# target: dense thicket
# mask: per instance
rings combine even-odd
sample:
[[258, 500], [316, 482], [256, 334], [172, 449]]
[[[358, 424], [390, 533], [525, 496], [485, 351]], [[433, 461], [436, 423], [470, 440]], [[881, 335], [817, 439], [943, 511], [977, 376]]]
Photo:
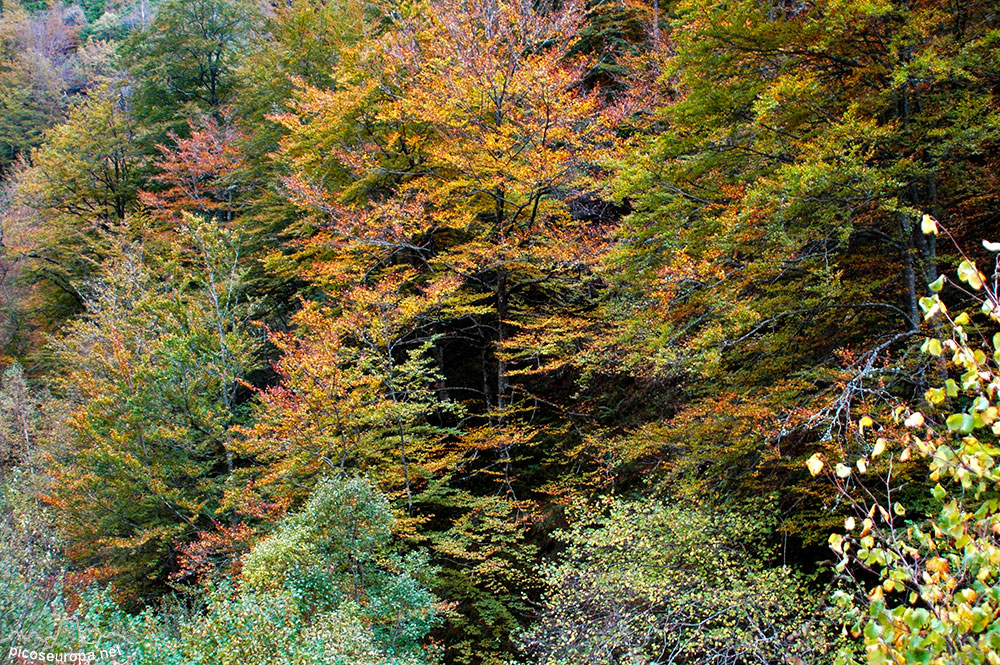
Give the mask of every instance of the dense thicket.
[[993, 261], [998, 215], [1000, 16], [994, 3], [894, 0], [541, 2], [534, 0], [289, 0], [159, 0], [39, 4], [5, 1], [0, 12], [0, 464], [0, 613], [0, 632], [13, 648], [87, 651], [121, 645], [136, 663], [715, 663], [891, 662], [998, 663], [995, 427], [998, 371], [989, 338], [1000, 304], [976, 262]]

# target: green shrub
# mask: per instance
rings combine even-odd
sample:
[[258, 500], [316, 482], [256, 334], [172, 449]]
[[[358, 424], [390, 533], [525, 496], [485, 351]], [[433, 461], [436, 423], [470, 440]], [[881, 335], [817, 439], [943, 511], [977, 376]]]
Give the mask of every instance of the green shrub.
[[302, 511], [287, 518], [274, 535], [257, 546], [244, 560], [243, 575], [248, 588], [264, 593], [284, 589], [300, 602], [303, 610], [352, 617], [371, 625], [375, 640], [385, 646], [387, 653], [407, 653], [418, 649], [418, 642], [429, 630], [434, 622], [433, 597], [417, 580], [427, 561], [415, 555], [401, 556], [394, 552], [391, 531], [394, 521], [388, 500], [370, 482], [355, 478], [346, 480], [328, 479], [319, 483]]
[[567, 546], [559, 561], [542, 570], [548, 588], [539, 623], [522, 637], [522, 646], [539, 664], [660, 663], [675, 662], [709, 664], [816, 662], [827, 647], [826, 626], [815, 622], [821, 614], [821, 598], [807, 587], [803, 578], [788, 567], [767, 565], [770, 555], [763, 543], [769, 527], [758, 518], [727, 512], [707, 512], [691, 506], [667, 506], [659, 502], [615, 503], [607, 515], [586, 520], [557, 535]]

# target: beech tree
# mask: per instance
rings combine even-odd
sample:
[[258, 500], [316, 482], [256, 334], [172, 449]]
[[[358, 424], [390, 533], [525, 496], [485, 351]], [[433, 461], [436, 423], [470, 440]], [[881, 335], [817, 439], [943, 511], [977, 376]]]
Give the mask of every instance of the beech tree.
[[244, 205], [243, 196], [250, 187], [244, 179], [246, 163], [240, 144], [244, 137], [232, 122], [231, 113], [222, 113], [222, 121], [208, 115], [202, 116], [198, 122], [190, 121], [190, 137], [182, 139], [175, 134], [167, 135], [174, 146], [158, 145], [161, 157], [153, 163], [159, 172], [149, 179], [155, 190], [140, 192], [139, 197], [142, 203], [164, 221], [178, 222], [184, 212], [203, 217], [213, 218], [224, 224], [230, 224]]
[[84, 284], [93, 276], [94, 265], [103, 255], [103, 232], [123, 221], [126, 215], [135, 209], [144, 160], [138, 143], [138, 131], [128, 98], [120, 88], [104, 86], [70, 111], [68, 121], [48, 131], [45, 144], [32, 154], [31, 163], [15, 171], [11, 189], [11, 203], [22, 218], [17, 225], [18, 238], [11, 238], [25, 264], [24, 279], [37, 281], [46, 286], [40, 297], [49, 322], [64, 319], [82, 305]]
[[30, 17], [20, 4], [15, 4], [2, 13], [0, 20], [0, 170], [6, 170], [19, 154], [25, 154], [40, 143], [45, 131], [60, 119], [64, 110], [64, 103], [61, 96], [63, 86], [56, 66], [30, 40]]
[[[332, 91], [301, 82], [288, 112], [273, 117], [285, 130], [278, 156], [290, 171], [283, 183], [287, 198], [298, 210], [295, 270], [328, 294], [353, 294], [359, 287], [375, 293], [416, 293], [440, 290], [439, 303], [423, 316], [389, 312], [396, 347], [385, 356], [402, 368], [410, 350], [429, 340], [428, 356], [434, 360], [434, 400], [462, 405], [462, 421], [442, 407], [432, 417], [444, 425], [459, 425], [420, 467], [435, 470], [434, 490], [449, 498], [445, 505], [425, 507], [429, 515], [460, 506], [461, 516], [433, 537], [442, 555], [470, 561], [478, 579], [461, 590], [492, 626], [476, 641], [496, 640], [516, 622], [510, 606], [520, 602], [512, 592], [532, 549], [521, 540], [534, 505], [529, 475], [559, 454], [533, 450], [566, 422], [553, 425], [542, 415], [532, 387], [565, 369], [555, 358], [578, 342], [598, 289], [591, 270], [605, 242], [602, 225], [579, 215], [582, 191], [594, 188], [612, 140], [599, 93], [581, 86], [588, 62], [570, 54], [583, 13], [574, 5], [554, 7], [517, 3], [437, 3], [426, 13], [403, 13], [395, 23], [342, 54]], [[371, 303], [349, 297], [336, 301], [344, 321], [362, 319]], [[364, 347], [366, 338], [355, 327], [343, 341]], [[510, 594], [498, 603], [484, 588], [501, 589]], [[472, 526], [484, 520], [499, 532], [494, 536]], [[503, 558], [503, 566], [489, 567], [489, 556]], [[466, 478], [475, 478], [476, 488], [466, 489]], [[306, 446], [287, 459], [301, 458]]]
[[241, 0], [168, 0], [157, 9], [156, 17], [148, 27], [133, 34], [123, 48], [126, 64], [137, 82], [135, 97], [136, 110], [150, 127], [183, 133], [186, 128], [185, 113], [190, 117], [199, 112], [219, 113], [221, 106], [228, 101], [235, 85], [235, 73], [239, 57], [245, 52], [258, 21], [257, 9], [252, 3]]
[[241, 450], [273, 465], [266, 475], [284, 494], [295, 493], [288, 485], [308, 485], [320, 474], [343, 474], [358, 469], [375, 475], [381, 485], [403, 499], [412, 513], [415, 493], [435, 484], [436, 471], [446, 464], [443, 441], [452, 431], [439, 425], [441, 411], [456, 411], [456, 405], [441, 401], [435, 387], [440, 380], [428, 349], [434, 340], [409, 338], [410, 327], [440, 303], [447, 291], [433, 290], [420, 294], [406, 295], [406, 272], [399, 273], [394, 282], [386, 279], [374, 287], [358, 287], [342, 295], [340, 314], [309, 305], [293, 317], [298, 330], [295, 334], [274, 334], [271, 340], [284, 355], [276, 366], [283, 383], [260, 394], [261, 407], [247, 439], [240, 444]]
[[[991, 166], [957, 166], [992, 143], [987, 128], [995, 124], [994, 105], [988, 57], [975, 37], [991, 32], [994, 19], [985, 5], [824, 3], [782, 6], [695, 0], [674, 5], [669, 46], [638, 63], [661, 72], [648, 97], [663, 104], [645, 108], [652, 122], [630, 124], [634, 130], [650, 132], [634, 153], [637, 162], [621, 170], [620, 191], [636, 209], [625, 225], [620, 250], [607, 265], [618, 298], [610, 308], [619, 336], [596, 346], [594, 358], [623, 359], [654, 387], [665, 381], [679, 387], [676, 412], [640, 423], [605, 420], [609, 432], [622, 435], [626, 452], [653, 445], [637, 458], [619, 457], [621, 469], [654, 464], [672, 478], [687, 478], [693, 494], [712, 491], [757, 493], [789, 481], [782, 507], [813, 505], [818, 489], [800, 473], [800, 461], [818, 449], [834, 455], [859, 445], [853, 425], [858, 414], [889, 409], [898, 397], [922, 390], [934, 370], [916, 353], [921, 323], [918, 303], [946, 257], [919, 229], [924, 211], [947, 222], [971, 205], [980, 215], [997, 208], [986, 182]], [[831, 525], [831, 518], [809, 510], [788, 526], [810, 539]], [[969, 227], [967, 216], [954, 230], [961, 237]], [[609, 365], [608, 374], [631, 375]]]
[[175, 566], [176, 547], [210, 525], [219, 510], [219, 487], [233, 467], [227, 444], [229, 427], [240, 418], [235, 385], [254, 365], [256, 338], [246, 329], [246, 306], [242, 299], [238, 240], [193, 219], [179, 249], [159, 245], [160, 256], [140, 221], [134, 220], [131, 227], [119, 227], [109, 238], [109, 256], [86, 292], [86, 310], [55, 343], [54, 352], [64, 368], [52, 385], [69, 412], [61, 435], [52, 438], [45, 448], [51, 480], [47, 501], [58, 510], [58, 526], [70, 544], [70, 556], [93, 580], [115, 581], [123, 593], [147, 597]]
[[[609, 135], [598, 97], [577, 87], [585, 66], [568, 55], [580, 17], [577, 7], [547, 8], [514, 3], [465, 5], [440, 3], [429, 20], [415, 17], [384, 36], [365, 54], [343, 68], [341, 92], [329, 92], [303, 86], [293, 112], [276, 117], [290, 133], [281, 144], [295, 174], [285, 181], [293, 201], [310, 212], [322, 230], [308, 245], [310, 252], [331, 256], [317, 268], [329, 282], [337, 270], [347, 278], [401, 260], [419, 268], [417, 276], [436, 273], [455, 276], [463, 286], [440, 315], [461, 335], [479, 341], [481, 382], [462, 388], [477, 393], [483, 426], [468, 433], [470, 453], [492, 438], [505, 490], [516, 500], [512, 450], [533, 439], [523, 405], [531, 400], [514, 386], [515, 373], [543, 369], [552, 348], [569, 343], [577, 330], [572, 313], [585, 308], [594, 288], [589, 272], [602, 245], [602, 229], [573, 216], [571, 198], [590, 183], [608, 145]], [[333, 161], [305, 148], [316, 143], [333, 146]], [[506, 425], [520, 422], [517, 434]]]

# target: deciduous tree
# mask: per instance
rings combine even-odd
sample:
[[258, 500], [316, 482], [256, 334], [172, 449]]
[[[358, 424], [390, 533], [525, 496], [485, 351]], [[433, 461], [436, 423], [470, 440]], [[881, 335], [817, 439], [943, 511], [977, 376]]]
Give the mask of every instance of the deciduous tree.
[[247, 310], [240, 290], [242, 274], [238, 239], [205, 222], [191, 225], [176, 241], [180, 246], [156, 245], [137, 220], [131, 228], [117, 228], [109, 238], [110, 253], [87, 290], [84, 315], [70, 323], [53, 348], [61, 369], [53, 386], [69, 408], [64, 435], [48, 442], [46, 449], [52, 482], [47, 495], [58, 516], [60, 529], [70, 543], [70, 556], [91, 578], [110, 581], [126, 595], [146, 597], [173, 567], [176, 547], [210, 525], [219, 510], [220, 487], [233, 465], [227, 445], [229, 427], [238, 421], [237, 382], [254, 366], [255, 340], [246, 327]]

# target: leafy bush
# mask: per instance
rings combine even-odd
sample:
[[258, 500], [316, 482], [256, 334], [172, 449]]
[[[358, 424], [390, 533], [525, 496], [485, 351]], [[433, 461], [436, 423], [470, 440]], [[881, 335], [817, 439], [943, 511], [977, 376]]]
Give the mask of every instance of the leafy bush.
[[584, 521], [557, 536], [568, 546], [560, 561], [542, 570], [549, 590], [544, 599], [541, 622], [523, 636], [522, 646], [542, 664], [655, 663], [677, 662], [710, 664], [814, 662], [828, 647], [823, 625], [813, 625], [822, 601], [806, 587], [805, 580], [788, 567], [770, 567], [764, 541], [769, 527], [759, 517], [727, 512], [708, 512], [692, 506], [668, 506], [658, 502], [626, 503], [615, 503], [607, 515]]
[[62, 578], [54, 542], [46, 530], [36, 523], [32, 515], [24, 510], [15, 493], [19, 485], [16, 470], [11, 478], [2, 478], [6, 482], [0, 489], [0, 641], [0, 647], [8, 647], [37, 636], [43, 639], [53, 635], [56, 618], [62, 607]]
[[[246, 586], [260, 592], [286, 590], [308, 611], [331, 613], [339, 620], [352, 617], [372, 627], [374, 639], [390, 653], [407, 653], [419, 649], [418, 642], [430, 629], [434, 621], [433, 596], [416, 580], [427, 562], [415, 556], [403, 557], [393, 552], [391, 528], [394, 522], [388, 500], [369, 481], [356, 478], [345, 480], [326, 479], [319, 484], [302, 511], [286, 519], [275, 535], [258, 545], [246, 558], [243, 571]], [[323, 621], [326, 630], [338, 622]]]
[[290, 665], [424, 665], [434, 659], [419, 645], [435, 621], [434, 598], [415, 578], [424, 562], [392, 553], [392, 520], [387, 500], [365, 480], [323, 481], [303, 511], [288, 518], [275, 534], [247, 557], [247, 580], [240, 590], [228, 583], [210, 584], [186, 597], [175, 597], [135, 615], [125, 612], [107, 589], [93, 588], [81, 595], [79, 606], [71, 612], [60, 592], [58, 569], [54, 563], [46, 569], [42, 552], [13, 546], [11, 534], [20, 535], [8, 517], [0, 525], [0, 628], [13, 644], [57, 652], [99, 653], [100, 649], [120, 648], [132, 665], [240, 665], [250, 662]]

